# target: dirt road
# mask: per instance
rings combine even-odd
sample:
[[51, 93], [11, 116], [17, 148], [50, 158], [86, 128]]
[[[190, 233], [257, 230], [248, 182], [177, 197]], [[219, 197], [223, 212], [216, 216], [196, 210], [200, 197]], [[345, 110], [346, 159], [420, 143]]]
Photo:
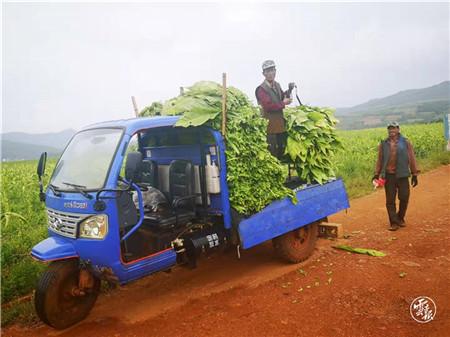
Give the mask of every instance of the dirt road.
[[[235, 252], [203, 258], [195, 270], [176, 268], [170, 273], [161, 273], [101, 295], [88, 319], [65, 331], [55, 331], [43, 325], [32, 327], [10, 327], [1, 332], [3, 336], [203, 336], [366, 336], [450, 336], [450, 166], [445, 166], [419, 177], [419, 186], [412, 190], [406, 228], [393, 232], [388, 232], [383, 190], [351, 202], [351, 208], [330, 218], [331, 222], [342, 223], [350, 237], [339, 241], [319, 240], [316, 251], [307, 262], [297, 265], [286, 265], [276, 259], [269, 243], [242, 253], [241, 260], [237, 260]], [[436, 316], [430, 323], [420, 324], [411, 319], [410, 306], [413, 299], [423, 295], [432, 298], [437, 306]], [[349, 253], [331, 248], [338, 243], [359, 247], [378, 249], [388, 254], [384, 258]]]

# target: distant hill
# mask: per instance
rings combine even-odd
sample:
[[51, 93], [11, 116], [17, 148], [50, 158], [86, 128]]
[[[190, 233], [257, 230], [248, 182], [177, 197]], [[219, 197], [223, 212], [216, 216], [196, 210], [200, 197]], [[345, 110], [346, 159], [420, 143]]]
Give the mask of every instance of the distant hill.
[[428, 88], [406, 90], [383, 98], [374, 99], [362, 104], [347, 108], [338, 108], [336, 111], [337, 118], [341, 121], [340, 128], [347, 129], [354, 129], [371, 127], [384, 126], [389, 121], [395, 120], [403, 124], [407, 123], [428, 122], [441, 120], [445, 113], [450, 113], [450, 81], [446, 81]]
[[47, 151], [49, 157], [59, 156], [69, 141], [76, 131], [72, 129], [68, 129], [57, 133], [29, 134], [31, 133], [16, 132], [6, 133], [1, 135], [1, 144], [2, 154], [1, 152], [2, 161], [8, 161], [25, 160], [38, 159], [41, 153]]
[[39, 145], [29, 144], [8, 141], [6, 140], [2, 142], [2, 161], [11, 161], [39, 159], [42, 152], [47, 152], [49, 157], [56, 157], [60, 155], [63, 149], [56, 149], [56, 148]]
[[15, 132], [5, 133], [1, 135], [1, 139], [14, 142], [25, 143], [54, 147], [63, 149], [71, 138], [76, 132], [75, 130], [71, 129], [67, 129], [60, 132], [53, 133], [31, 134], [33, 133]]

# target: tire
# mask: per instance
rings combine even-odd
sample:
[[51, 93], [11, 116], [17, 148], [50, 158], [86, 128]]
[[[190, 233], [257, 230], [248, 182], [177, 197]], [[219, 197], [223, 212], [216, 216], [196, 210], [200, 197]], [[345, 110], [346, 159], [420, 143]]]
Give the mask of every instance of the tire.
[[275, 251], [278, 257], [287, 262], [292, 263], [298, 263], [306, 260], [311, 255], [314, 250], [318, 235], [318, 222], [315, 222], [308, 225], [292, 231], [275, 238], [272, 240]]
[[72, 259], [62, 261], [52, 262], [39, 280], [35, 292], [35, 296], [34, 300], [36, 313], [41, 320], [48, 325], [59, 330], [67, 328], [82, 320], [87, 316], [94, 305], [100, 289], [100, 280], [95, 278], [93, 289], [82, 296], [73, 296], [72, 289], [78, 286], [79, 271], [78, 260]]

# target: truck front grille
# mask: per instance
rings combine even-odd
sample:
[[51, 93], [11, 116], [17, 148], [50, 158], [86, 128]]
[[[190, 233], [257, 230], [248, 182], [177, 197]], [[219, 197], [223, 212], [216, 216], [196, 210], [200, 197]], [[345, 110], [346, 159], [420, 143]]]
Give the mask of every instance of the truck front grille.
[[72, 238], [75, 238], [77, 235], [77, 227], [78, 223], [89, 216], [91, 215], [89, 214], [70, 213], [58, 211], [48, 208], [47, 207], [48, 223], [48, 228], [52, 231], [60, 235]]

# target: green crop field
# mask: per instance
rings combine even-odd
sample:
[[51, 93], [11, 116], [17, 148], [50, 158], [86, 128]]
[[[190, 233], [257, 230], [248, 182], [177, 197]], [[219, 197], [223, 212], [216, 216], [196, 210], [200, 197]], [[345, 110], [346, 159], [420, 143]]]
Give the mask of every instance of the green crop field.
[[[32, 260], [29, 253], [32, 246], [47, 236], [46, 224], [47, 222], [44, 204], [39, 201], [39, 186], [36, 171], [37, 161], [23, 161], [21, 162], [3, 163], [1, 171], [1, 225], [2, 229], [1, 236], [2, 241], [1, 258], [1, 295], [2, 303], [9, 301], [14, 298], [29, 293], [33, 288], [38, 276], [42, 269], [42, 265]], [[46, 171], [46, 182], [52, 171], [56, 160], [48, 160]]]
[[[38, 277], [45, 265], [32, 260], [29, 254], [32, 247], [47, 236], [46, 224], [47, 222], [44, 204], [39, 201], [38, 194], [39, 190], [36, 172], [37, 161], [25, 161], [21, 162], [3, 163], [1, 171], [1, 237], [2, 241], [1, 258], [1, 295], [2, 303], [13, 301], [32, 292]], [[338, 164], [338, 176], [343, 177], [349, 194], [351, 198], [369, 193], [372, 189], [371, 179], [376, 158], [376, 150], [380, 140], [386, 137], [386, 128], [349, 131], [339, 131], [345, 150], [334, 159]], [[443, 123], [434, 123], [433, 124], [411, 125], [402, 127], [402, 133], [413, 142], [419, 165], [422, 170], [428, 170], [437, 166], [450, 163], [450, 152], [445, 151], [446, 142], [443, 136]], [[55, 160], [50, 160], [47, 164], [46, 177], [47, 182], [55, 164]], [[2, 318], [2, 324], [12, 319], [10, 314]]]
[[[340, 138], [343, 141], [344, 149], [335, 159], [338, 165], [337, 175], [343, 178], [350, 197], [352, 198], [369, 193], [373, 189], [370, 180], [374, 173], [374, 169], [377, 157], [377, 147], [381, 140], [387, 138], [387, 132], [385, 128], [377, 128], [375, 129], [370, 129], [347, 131], [339, 131]], [[430, 169], [450, 162], [450, 152], [445, 152], [446, 141], [444, 137], [444, 132], [443, 123], [426, 124], [406, 125], [401, 128], [401, 133], [411, 141], [415, 152], [419, 167], [422, 171]]]

